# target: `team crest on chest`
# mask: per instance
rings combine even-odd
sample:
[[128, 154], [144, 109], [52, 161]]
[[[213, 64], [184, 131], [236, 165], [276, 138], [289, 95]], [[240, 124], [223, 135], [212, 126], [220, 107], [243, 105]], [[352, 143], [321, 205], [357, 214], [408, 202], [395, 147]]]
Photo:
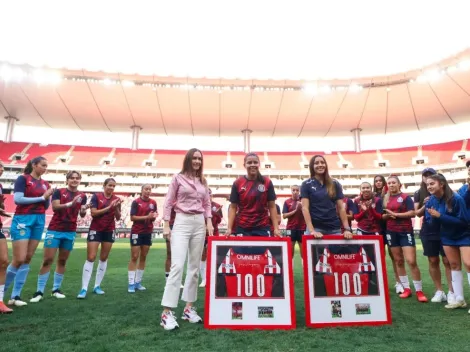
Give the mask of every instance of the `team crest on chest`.
[[214, 205], [212, 208], [213, 213], [214, 212], [218, 211], [217, 210], [217, 209]]
[[404, 202], [403, 201], [403, 199], [401, 196], [397, 198], [397, 202], [400, 203]]
[[257, 188], [259, 192], [265, 192], [265, 188], [264, 184], [262, 184], [258, 185], [258, 188]]
[[153, 210], [154, 209], [154, 205], [152, 204], [149, 205], [150, 210]]

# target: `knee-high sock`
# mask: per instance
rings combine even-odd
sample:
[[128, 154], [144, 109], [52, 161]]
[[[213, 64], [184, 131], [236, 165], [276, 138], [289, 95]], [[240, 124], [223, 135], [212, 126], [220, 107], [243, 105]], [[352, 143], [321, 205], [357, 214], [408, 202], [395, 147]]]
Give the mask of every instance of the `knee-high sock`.
[[17, 272], [13, 287], [12, 294], [12, 298], [19, 296], [21, 296], [21, 293], [25, 283], [30, 269], [30, 265], [28, 264], [24, 264], [22, 265], [21, 265]]
[[6, 292], [13, 281], [14, 281], [18, 271], [18, 268], [14, 267], [10, 264], [7, 268], [6, 274], [6, 278], [5, 283], [4, 292]]
[[101, 261], [100, 259], [95, 279], [95, 287], [100, 286], [101, 283], [104, 277], [107, 267], [107, 260], [105, 261]]
[[88, 289], [89, 281], [90, 281], [93, 270], [94, 262], [86, 261], [83, 267], [82, 280], [82, 289], [86, 290]]
[[60, 289], [63, 279], [64, 274], [60, 274], [56, 272], [55, 271], [54, 276], [53, 291], [58, 290]]
[[38, 275], [37, 291], [43, 293], [44, 293], [45, 289], [50, 273], [51, 272], [46, 272], [48, 273]]
[[138, 268], [136, 272], [135, 283], [141, 283], [143, 276], [144, 270], [139, 269]]

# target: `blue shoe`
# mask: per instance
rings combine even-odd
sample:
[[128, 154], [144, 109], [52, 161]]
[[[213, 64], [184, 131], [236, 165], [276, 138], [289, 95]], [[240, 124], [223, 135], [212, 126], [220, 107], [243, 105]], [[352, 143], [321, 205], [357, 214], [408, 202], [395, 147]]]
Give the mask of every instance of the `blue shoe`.
[[135, 290], [141, 291], [145, 291], [146, 289], [145, 287], [140, 284], [142, 283], [135, 283]]
[[96, 294], [100, 295], [104, 295], [106, 293], [98, 286], [94, 288], [93, 292]]
[[77, 297], [77, 299], [85, 299], [87, 294], [87, 290], [83, 289], [82, 288]]
[[136, 288], [134, 284], [129, 284], [128, 287], [128, 293], [134, 293], [136, 292], [135, 289]]

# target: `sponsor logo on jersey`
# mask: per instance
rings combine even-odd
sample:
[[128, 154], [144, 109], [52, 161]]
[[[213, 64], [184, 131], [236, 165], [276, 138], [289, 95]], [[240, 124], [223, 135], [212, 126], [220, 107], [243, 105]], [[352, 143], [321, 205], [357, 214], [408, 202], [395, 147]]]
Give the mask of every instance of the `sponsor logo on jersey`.
[[403, 201], [403, 199], [401, 196], [397, 198], [397, 202], [400, 203], [404, 202]]

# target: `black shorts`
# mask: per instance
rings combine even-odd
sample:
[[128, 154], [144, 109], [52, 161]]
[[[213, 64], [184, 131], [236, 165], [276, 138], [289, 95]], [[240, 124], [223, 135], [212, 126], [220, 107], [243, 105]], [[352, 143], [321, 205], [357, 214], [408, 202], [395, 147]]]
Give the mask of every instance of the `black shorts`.
[[440, 239], [430, 239], [426, 236], [421, 236], [421, 241], [423, 248], [423, 255], [429, 257], [437, 257], [440, 255], [445, 258], [445, 254], [442, 243]]
[[88, 234], [87, 241], [88, 242], [105, 242], [114, 243], [115, 241], [115, 231], [100, 231], [90, 230]]
[[405, 247], [409, 246], [411, 247], [415, 247], [415, 240], [413, 231], [407, 232], [397, 232], [387, 231], [386, 238], [387, 243], [389, 247]]
[[132, 247], [137, 246], [152, 246], [152, 234], [131, 234], [130, 239], [130, 243]]
[[302, 237], [305, 231], [306, 230], [286, 230], [286, 236], [291, 238], [292, 243], [293, 242], [297, 242], [302, 243]]
[[2, 239], [6, 239], [6, 237], [2, 230], [0, 228], [0, 241]]

